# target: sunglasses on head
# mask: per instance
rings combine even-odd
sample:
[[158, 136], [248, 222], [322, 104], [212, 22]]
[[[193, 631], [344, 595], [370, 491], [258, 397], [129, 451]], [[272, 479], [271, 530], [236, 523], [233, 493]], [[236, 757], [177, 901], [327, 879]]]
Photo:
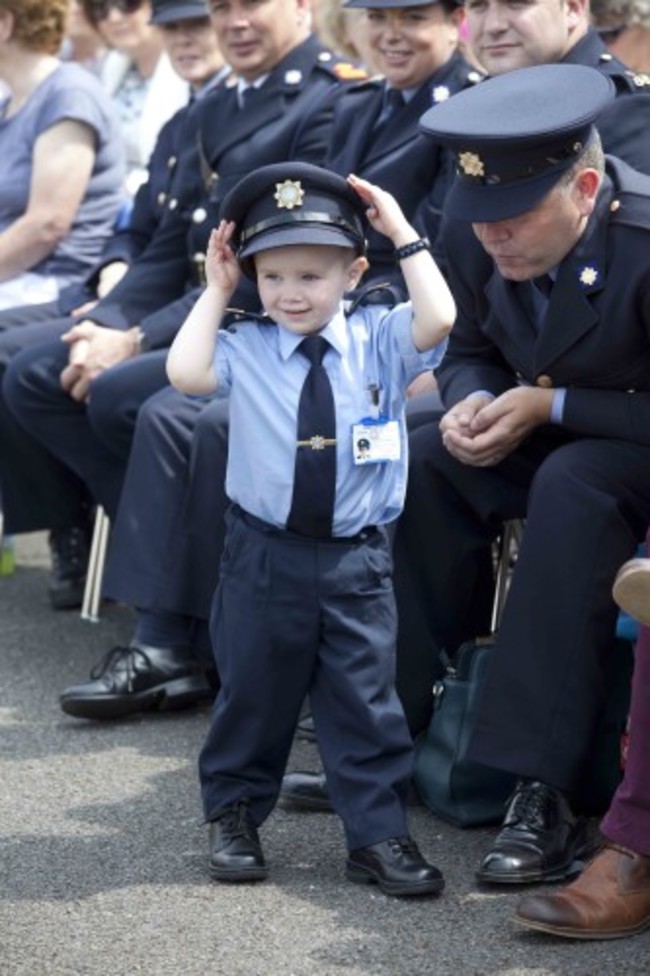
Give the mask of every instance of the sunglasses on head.
[[93, 12], [97, 22], [107, 18], [112, 10], [117, 10], [121, 13], [126, 14], [134, 13], [142, 6], [143, 0], [97, 0], [93, 4]]

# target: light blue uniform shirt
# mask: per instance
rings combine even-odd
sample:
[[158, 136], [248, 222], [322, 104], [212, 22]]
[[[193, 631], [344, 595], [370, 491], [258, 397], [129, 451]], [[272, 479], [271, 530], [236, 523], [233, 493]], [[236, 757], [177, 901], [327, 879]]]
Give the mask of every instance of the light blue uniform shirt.
[[[409, 302], [390, 309], [383, 306], [366, 306], [345, 317], [343, 306], [320, 333], [331, 343], [323, 362], [332, 386], [336, 411], [337, 445], [336, 495], [333, 528], [334, 536], [354, 536], [366, 526], [384, 524], [399, 516], [404, 500], [408, 457], [404, 411], [406, 386], [420, 373], [434, 368], [443, 357], [445, 342], [427, 353], [418, 353], [411, 338], [412, 309]], [[229, 449], [226, 482], [227, 496], [253, 515], [282, 529], [286, 526], [292, 498], [296, 450], [298, 402], [310, 362], [297, 350], [303, 338], [275, 324], [247, 322], [220, 333], [214, 361], [221, 396], [230, 393]], [[352, 426], [370, 414], [370, 384], [379, 386], [379, 411], [399, 423], [402, 456], [399, 461], [354, 465]]]

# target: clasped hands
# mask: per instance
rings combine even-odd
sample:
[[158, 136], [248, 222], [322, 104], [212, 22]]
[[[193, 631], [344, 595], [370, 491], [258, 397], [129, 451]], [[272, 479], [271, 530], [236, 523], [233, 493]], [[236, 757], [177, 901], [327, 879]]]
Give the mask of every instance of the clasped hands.
[[465, 464], [480, 467], [495, 466], [519, 446], [522, 441], [539, 425], [549, 422], [554, 390], [522, 386], [507, 391], [496, 398], [481, 394], [472, 395], [453, 406], [441, 419], [440, 428], [444, 445], [455, 458]]
[[139, 329], [135, 327], [124, 331], [100, 326], [89, 320], [82, 320], [62, 335], [61, 339], [70, 346], [68, 365], [61, 371], [60, 380], [62, 388], [76, 401], [83, 402], [88, 399], [90, 386], [93, 380], [107, 369], [137, 355], [139, 348]]

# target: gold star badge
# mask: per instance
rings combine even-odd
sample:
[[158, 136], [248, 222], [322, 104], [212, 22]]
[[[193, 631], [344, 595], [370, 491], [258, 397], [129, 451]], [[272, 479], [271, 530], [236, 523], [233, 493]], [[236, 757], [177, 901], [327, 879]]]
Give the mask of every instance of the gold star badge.
[[599, 275], [597, 270], [593, 267], [587, 266], [581, 272], [579, 277], [580, 283], [588, 287], [593, 285], [597, 282]]
[[459, 154], [458, 159], [459, 166], [464, 173], [469, 176], [485, 176], [484, 164], [480, 157], [476, 154], [471, 152], [464, 152]]
[[304, 193], [300, 181], [286, 180], [284, 182], [275, 184], [276, 190], [274, 197], [277, 202], [278, 208], [291, 210], [294, 208], [302, 205], [304, 198]]

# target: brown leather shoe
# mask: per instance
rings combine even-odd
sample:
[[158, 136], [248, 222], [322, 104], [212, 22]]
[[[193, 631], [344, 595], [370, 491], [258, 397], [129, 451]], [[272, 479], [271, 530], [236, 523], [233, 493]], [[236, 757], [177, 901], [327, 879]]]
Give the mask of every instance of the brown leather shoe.
[[528, 928], [559, 936], [580, 939], [616, 939], [640, 933], [650, 926], [650, 858], [614, 845], [608, 845], [595, 856], [578, 879], [556, 893], [530, 895], [521, 900], [513, 920]]
[[650, 559], [644, 558], [636, 558], [628, 561], [619, 570], [613, 585], [613, 597], [618, 606], [633, 618], [646, 626], [650, 626]]

